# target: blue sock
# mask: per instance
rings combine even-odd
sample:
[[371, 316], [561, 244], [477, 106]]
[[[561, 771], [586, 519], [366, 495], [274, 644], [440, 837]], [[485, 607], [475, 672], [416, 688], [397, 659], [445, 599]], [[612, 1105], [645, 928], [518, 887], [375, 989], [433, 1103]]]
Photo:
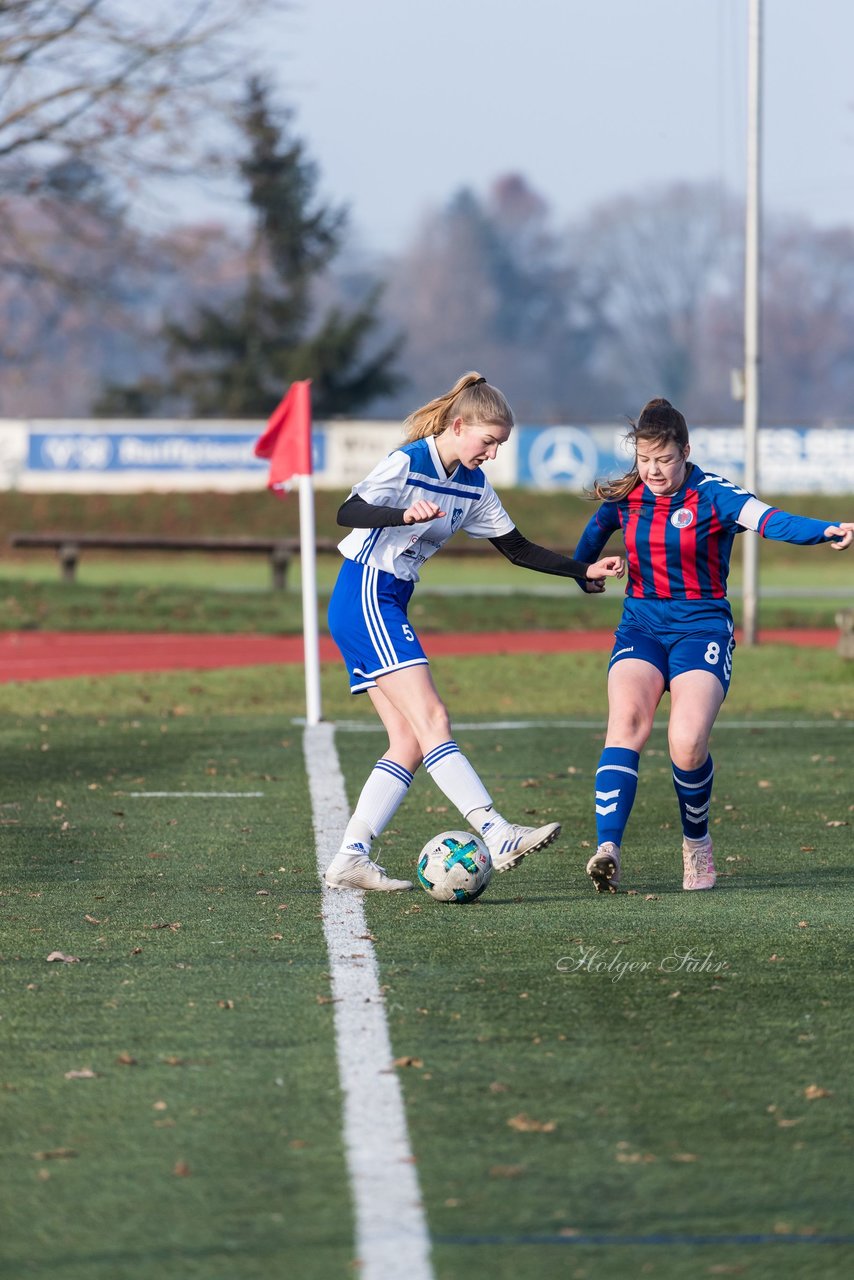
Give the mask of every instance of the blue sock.
[[673, 780], [679, 803], [684, 835], [695, 840], [708, 834], [710, 803], [714, 779], [714, 766], [710, 754], [702, 766], [693, 770], [682, 770], [673, 765]]
[[602, 752], [597, 770], [595, 783], [597, 843], [611, 842], [620, 846], [635, 798], [638, 780], [639, 753], [625, 748], [605, 747]]

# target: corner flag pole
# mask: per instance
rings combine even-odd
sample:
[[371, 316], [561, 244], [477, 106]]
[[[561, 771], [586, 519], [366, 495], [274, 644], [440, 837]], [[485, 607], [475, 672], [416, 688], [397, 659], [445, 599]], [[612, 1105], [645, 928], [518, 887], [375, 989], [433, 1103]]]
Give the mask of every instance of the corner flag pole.
[[255, 456], [271, 460], [267, 487], [279, 497], [284, 497], [295, 485], [299, 492], [300, 543], [306, 708], [306, 722], [313, 727], [321, 721], [320, 678], [317, 602], [315, 522], [312, 471], [310, 380], [294, 381], [270, 417], [267, 426], [255, 446]]
[[314, 498], [312, 474], [298, 476], [299, 494], [300, 540], [305, 687], [306, 707], [306, 723], [311, 726], [317, 725], [322, 718], [321, 707], [317, 596]]

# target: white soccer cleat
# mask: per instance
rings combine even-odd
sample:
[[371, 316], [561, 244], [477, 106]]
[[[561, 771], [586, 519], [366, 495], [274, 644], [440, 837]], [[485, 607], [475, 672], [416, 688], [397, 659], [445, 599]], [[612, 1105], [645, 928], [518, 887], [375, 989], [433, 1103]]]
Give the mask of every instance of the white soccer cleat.
[[716, 883], [716, 875], [713, 859], [713, 845], [711, 836], [707, 835], [696, 840], [683, 836], [683, 890], [706, 890], [714, 888]]
[[592, 879], [597, 892], [615, 892], [620, 879], [620, 848], [615, 843], [608, 841], [599, 845], [596, 852], [589, 860], [586, 866], [586, 872]]
[[327, 887], [331, 889], [346, 889], [387, 892], [403, 891], [413, 889], [412, 881], [391, 878], [385, 870], [367, 856], [355, 856], [338, 853], [325, 872], [324, 880]]
[[552, 843], [560, 833], [562, 824], [554, 822], [538, 828], [532, 828], [510, 823], [500, 826], [495, 834], [488, 832], [482, 835], [491, 857], [494, 870], [500, 873], [514, 867], [527, 855]]

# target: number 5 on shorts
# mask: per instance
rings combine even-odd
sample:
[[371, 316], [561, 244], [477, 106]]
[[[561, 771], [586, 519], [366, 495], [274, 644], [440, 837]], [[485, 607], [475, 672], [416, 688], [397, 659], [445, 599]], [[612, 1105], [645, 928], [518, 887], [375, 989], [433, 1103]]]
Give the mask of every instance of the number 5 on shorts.
[[410, 642], [415, 642], [415, 636], [408, 624], [402, 624], [402, 632], [405, 639]]

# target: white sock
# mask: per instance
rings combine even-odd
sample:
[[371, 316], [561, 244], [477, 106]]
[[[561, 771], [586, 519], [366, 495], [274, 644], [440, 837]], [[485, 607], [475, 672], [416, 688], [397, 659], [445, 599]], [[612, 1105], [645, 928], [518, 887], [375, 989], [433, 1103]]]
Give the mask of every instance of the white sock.
[[468, 822], [478, 830], [481, 836], [485, 837], [488, 835], [492, 838], [511, 824], [494, 809], [492, 805], [475, 809], [465, 815]]
[[475, 810], [491, 806], [491, 798], [479, 776], [469, 761], [460, 751], [455, 741], [450, 740], [436, 747], [425, 755], [424, 764], [434, 782], [464, 817]]
[[413, 775], [402, 766], [391, 760], [381, 759], [377, 763], [364, 785], [354, 812], [345, 831], [340, 852], [355, 857], [363, 857], [370, 854], [372, 839], [380, 834], [386, 827], [402, 802], [412, 781]]

